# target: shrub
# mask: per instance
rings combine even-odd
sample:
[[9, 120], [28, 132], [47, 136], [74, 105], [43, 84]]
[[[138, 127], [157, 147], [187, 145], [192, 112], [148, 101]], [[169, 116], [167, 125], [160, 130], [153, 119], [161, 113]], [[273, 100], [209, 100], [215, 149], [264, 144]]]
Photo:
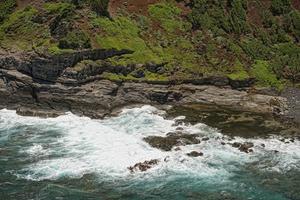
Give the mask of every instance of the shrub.
[[295, 10], [291, 12], [286, 16], [285, 23], [285, 27], [287, 31], [293, 34], [298, 41], [300, 40], [300, 12], [296, 10]]
[[246, 38], [248, 39], [244, 39], [241, 43], [241, 46], [245, 53], [253, 59], [269, 59], [271, 55], [271, 49], [262, 42], [262, 41], [255, 38]]
[[180, 9], [171, 3], [158, 3], [149, 6], [148, 11], [151, 18], [160, 22], [161, 26], [167, 31], [169, 32], [173, 32], [177, 30], [184, 31], [190, 29], [190, 24], [180, 19], [181, 9]]
[[84, 32], [80, 31], [72, 31], [67, 34], [66, 37], [62, 38], [59, 42], [59, 43], [58, 47], [62, 49], [78, 49], [89, 48], [91, 47], [90, 40], [86, 34]]
[[53, 14], [57, 15], [64, 16], [71, 12], [75, 9], [74, 5], [73, 5], [69, 3], [57, 2], [59, 3], [46, 3], [44, 4], [44, 8], [49, 14]]
[[91, 7], [98, 15], [105, 16], [109, 16], [108, 9], [109, 0], [88, 0], [88, 2]]
[[236, 33], [239, 34], [244, 33], [247, 31], [246, 14], [246, 1], [244, 0], [232, 0], [230, 4], [231, 8], [230, 13], [230, 21], [232, 26], [232, 30]]
[[300, 47], [297, 45], [293, 43], [286, 43], [282, 44], [276, 45], [276, 57], [272, 60], [271, 65], [274, 70], [280, 77], [288, 79], [295, 83], [300, 81]]
[[281, 81], [279, 81], [273, 71], [270, 69], [269, 62], [262, 60], [256, 60], [254, 65], [252, 67], [251, 74], [257, 79], [258, 83], [259, 84], [263, 86], [274, 87], [278, 89], [282, 89], [283, 85]]
[[0, 2], [0, 23], [8, 17], [11, 13], [15, 7], [16, 5], [16, 0], [5, 0]]
[[271, 5], [271, 10], [274, 15], [280, 15], [288, 13], [291, 11], [291, 0], [272, 0]]

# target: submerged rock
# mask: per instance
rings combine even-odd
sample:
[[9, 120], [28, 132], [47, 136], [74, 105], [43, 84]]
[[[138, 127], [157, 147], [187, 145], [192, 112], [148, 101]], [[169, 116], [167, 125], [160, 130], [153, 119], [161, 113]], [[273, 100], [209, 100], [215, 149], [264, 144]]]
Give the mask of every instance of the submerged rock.
[[189, 153], [187, 153], [188, 156], [193, 157], [198, 157], [203, 156], [203, 153], [201, 152], [193, 151]]
[[141, 162], [136, 164], [133, 166], [128, 167], [128, 169], [132, 172], [139, 171], [143, 172], [148, 170], [159, 163], [159, 160], [157, 159], [151, 159], [153, 160]]
[[197, 137], [199, 136], [196, 134], [189, 134], [178, 132], [180, 133], [176, 132], [175, 133], [171, 132], [172, 133], [168, 133], [166, 137], [156, 136], [151, 136], [144, 138], [144, 142], [145, 141], [153, 147], [156, 148], [166, 151], [171, 151], [173, 147], [177, 146], [181, 146], [194, 144], [198, 144], [201, 142], [200, 141]]

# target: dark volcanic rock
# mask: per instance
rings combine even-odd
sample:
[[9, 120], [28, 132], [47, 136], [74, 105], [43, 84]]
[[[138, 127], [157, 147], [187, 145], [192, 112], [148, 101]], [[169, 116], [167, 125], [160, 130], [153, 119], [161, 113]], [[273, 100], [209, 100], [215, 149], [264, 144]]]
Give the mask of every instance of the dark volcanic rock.
[[141, 78], [145, 77], [145, 74], [143, 70], [137, 70], [133, 72], [132, 75], [133, 77], [137, 78]]
[[151, 136], [144, 138], [145, 141], [153, 147], [156, 148], [166, 151], [168, 151], [172, 150], [173, 147], [177, 146], [181, 146], [194, 144], [198, 144], [201, 142], [200, 141], [197, 134], [193, 134], [177, 133], [168, 133], [166, 137], [155, 136]]
[[237, 142], [234, 142], [232, 145], [232, 147], [237, 148], [242, 152], [249, 153], [254, 151], [250, 148], [254, 147], [254, 144], [250, 142], [241, 143]]
[[136, 164], [133, 166], [128, 167], [128, 169], [132, 172], [139, 171], [143, 172], [148, 170], [159, 163], [159, 160], [155, 159], [153, 159], [153, 160], [141, 162]]
[[15, 58], [10, 57], [0, 58], [0, 68], [7, 69], [8, 67], [12, 68], [12, 65], [15, 64], [14, 68], [23, 73], [27, 74], [36, 79], [53, 82], [60, 76], [64, 69], [68, 67], [72, 67], [79, 62], [85, 60], [102, 60], [111, 57], [126, 54], [132, 53], [132, 51], [126, 50], [118, 50], [112, 49], [108, 50], [104, 49], [96, 49], [92, 50], [85, 50], [62, 54], [49, 56], [50, 55], [42, 55], [44, 56], [33, 54], [27, 57], [28, 58], [23, 57], [21, 61]]
[[201, 152], [193, 151], [189, 153], [187, 153], [188, 156], [193, 157], [198, 157], [203, 156], [203, 153]]
[[[104, 80], [99, 74], [106, 72], [127, 75], [138, 69], [135, 65], [129, 66], [109, 66], [103, 59], [132, 52], [125, 50], [117, 51], [113, 49], [109, 50], [97, 49], [95, 50], [87, 50], [53, 56], [49, 56], [33, 54], [19, 55], [12, 55], [0, 54], [0, 107], [14, 109], [22, 108], [19, 113], [27, 115], [33, 115], [52, 116], [51, 111], [55, 117], [57, 113], [62, 113], [69, 111], [79, 115], [86, 115], [95, 118], [104, 117], [114, 109], [129, 105], [142, 104], [148, 104], [155, 105], [159, 104], [178, 105], [205, 105], [209, 106], [216, 105], [240, 111], [244, 111], [273, 114], [275, 110], [280, 114], [284, 114], [286, 107], [286, 99], [282, 97], [277, 97], [250, 93], [216, 86], [229, 86], [229, 80], [225, 77], [203, 77], [196, 80], [184, 80], [179, 84], [173, 81], [146, 81], [140, 80], [128, 82], [122, 81], [114, 81]], [[163, 66], [150, 64], [146, 70], [156, 71]], [[76, 68], [74, 66], [88, 60], [94, 62], [84, 62], [85, 66]], [[269, 102], [280, 102], [275, 104]], [[141, 77], [142, 73], [137, 75]]]
[[254, 85], [256, 80], [253, 78], [248, 78], [250, 79], [240, 80], [235, 80], [229, 79], [229, 83], [232, 88], [236, 89], [241, 88], [250, 87]]

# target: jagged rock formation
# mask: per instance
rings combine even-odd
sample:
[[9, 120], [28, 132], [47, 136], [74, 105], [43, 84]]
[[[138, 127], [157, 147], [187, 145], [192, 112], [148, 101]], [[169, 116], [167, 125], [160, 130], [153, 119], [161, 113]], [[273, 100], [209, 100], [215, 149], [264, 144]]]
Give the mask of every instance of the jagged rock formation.
[[[286, 108], [286, 102], [285, 98], [260, 94], [250, 93], [245, 89], [240, 91], [234, 90], [235, 86], [227, 77], [205, 77], [194, 80], [182, 80], [179, 84], [171, 81], [159, 82], [155, 81], [151, 82], [136, 82], [132, 81], [126, 82], [115, 82], [103, 79], [100, 75], [106, 70], [116, 70], [115, 66], [106, 66], [106, 69], [98, 71], [95, 76], [86, 75], [86, 81], [81, 82], [76, 80], [71, 80], [65, 76], [64, 70], [73, 66], [78, 62], [84, 59], [98, 60], [130, 52], [125, 50], [120, 51], [110, 50], [96, 50], [94, 51], [86, 51], [46, 58], [34, 56], [22, 60], [17, 57], [3, 57], [0, 61], [1, 65], [0, 74], [0, 105], [3, 107], [18, 109], [19, 114], [34, 115], [55, 116], [66, 111], [71, 111], [75, 113], [97, 118], [102, 117], [110, 113], [113, 109], [124, 106], [134, 104], [169, 104], [173, 105], [180, 104], [203, 104], [224, 106], [232, 109], [255, 112], [283, 114]], [[245, 85], [250, 85], [251, 81]], [[242, 83], [239, 87], [243, 87]]]

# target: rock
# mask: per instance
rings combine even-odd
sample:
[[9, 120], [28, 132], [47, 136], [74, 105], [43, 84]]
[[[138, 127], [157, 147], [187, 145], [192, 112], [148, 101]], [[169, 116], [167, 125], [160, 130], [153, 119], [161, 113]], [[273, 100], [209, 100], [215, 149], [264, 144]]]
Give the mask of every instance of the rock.
[[[15, 61], [16, 65], [15, 68], [19, 71], [27, 74], [34, 78], [46, 81], [54, 82], [62, 73], [67, 67], [71, 67], [84, 60], [101, 60], [115, 56], [120, 55], [132, 53], [132, 51], [126, 50], [118, 50], [112, 49], [108, 50], [104, 49], [95, 49], [93, 50], [87, 50], [77, 51], [73, 53], [68, 53], [57, 55], [50, 56], [46, 55], [40, 56], [42, 55], [31, 55], [27, 58], [21, 61]], [[4, 62], [1, 58], [0, 61], [0, 68], [7, 65], [5, 64], [13, 62], [12, 60]]]
[[[274, 96], [247, 93], [246, 91], [239, 91], [226, 87], [229, 83], [227, 77], [202, 77], [196, 80], [184, 80], [180, 83], [169, 81], [135, 82], [102, 80], [104, 78], [98, 75], [104, 72], [109, 72], [126, 75], [138, 69], [133, 65], [125, 66], [110, 66], [103, 59], [132, 52], [125, 50], [118, 51], [113, 49], [109, 50], [100, 49], [86, 50], [54, 56], [46, 55], [27, 54], [13, 55], [0, 55], [0, 108], [16, 109], [19, 107], [26, 107], [27, 111], [19, 111], [23, 114], [36, 115], [43, 115], [47, 112], [63, 113], [69, 111], [79, 115], [85, 115], [95, 118], [102, 118], [109, 114], [113, 109], [122, 107], [126, 105], [147, 104], [155, 105], [159, 104], [170, 105], [197, 105], [216, 106], [243, 111], [273, 114], [274, 109], [278, 110], [280, 114], [284, 114], [286, 106], [286, 98], [282, 97], [276, 97], [276, 105], [270, 101]], [[90, 60], [79, 70], [74, 70], [74, 66], [82, 63], [84, 60]], [[184, 124], [184, 120], [180, 119], [173, 125], [178, 126]], [[37, 113], [33, 110], [42, 111]], [[31, 108], [33, 112], [28, 112]], [[211, 86], [216, 85], [223, 87]]]
[[211, 138], [206, 137], [201, 139], [203, 140], [201, 141], [207, 141]]
[[145, 67], [149, 72], [156, 73], [160, 74], [160, 73], [164, 71], [163, 66], [167, 63], [157, 64], [156, 64], [152, 62], [147, 62], [149, 63], [146, 63]]
[[221, 142], [221, 145], [226, 145], [226, 143], [225, 142]]
[[239, 80], [235, 80], [229, 79], [229, 83], [231, 87], [235, 89], [242, 88], [250, 87], [254, 85], [256, 81], [254, 78], [247, 78], [249, 79]]
[[173, 150], [178, 151], [182, 150], [181, 149], [180, 147], [177, 147]]
[[175, 119], [174, 122], [175, 123], [171, 126], [177, 126], [184, 125], [184, 119]]
[[242, 152], [249, 153], [254, 151], [251, 149], [254, 145], [253, 143], [249, 142], [242, 143], [236, 142], [235, 141], [232, 145], [232, 147], [237, 148]]
[[145, 77], [145, 74], [143, 70], [137, 70], [133, 72], [132, 75], [133, 77], [137, 78], [141, 78]]
[[191, 157], [196, 157], [203, 156], [203, 153], [201, 152], [193, 151], [189, 153], [186, 154]]
[[168, 133], [166, 137], [155, 136], [151, 136], [144, 138], [145, 141], [153, 147], [156, 148], [166, 151], [171, 151], [173, 147], [178, 146], [182, 146], [194, 144], [198, 144], [201, 142], [200, 141], [197, 137], [199, 136], [195, 134], [175, 133]]
[[132, 172], [139, 171], [144, 172], [148, 170], [159, 163], [159, 160], [157, 159], [151, 159], [153, 160], [141, 162], [136, 164], [133, 166], [128, 167], [128, 168], [130, 171], [130, 172], [134, 173]]

